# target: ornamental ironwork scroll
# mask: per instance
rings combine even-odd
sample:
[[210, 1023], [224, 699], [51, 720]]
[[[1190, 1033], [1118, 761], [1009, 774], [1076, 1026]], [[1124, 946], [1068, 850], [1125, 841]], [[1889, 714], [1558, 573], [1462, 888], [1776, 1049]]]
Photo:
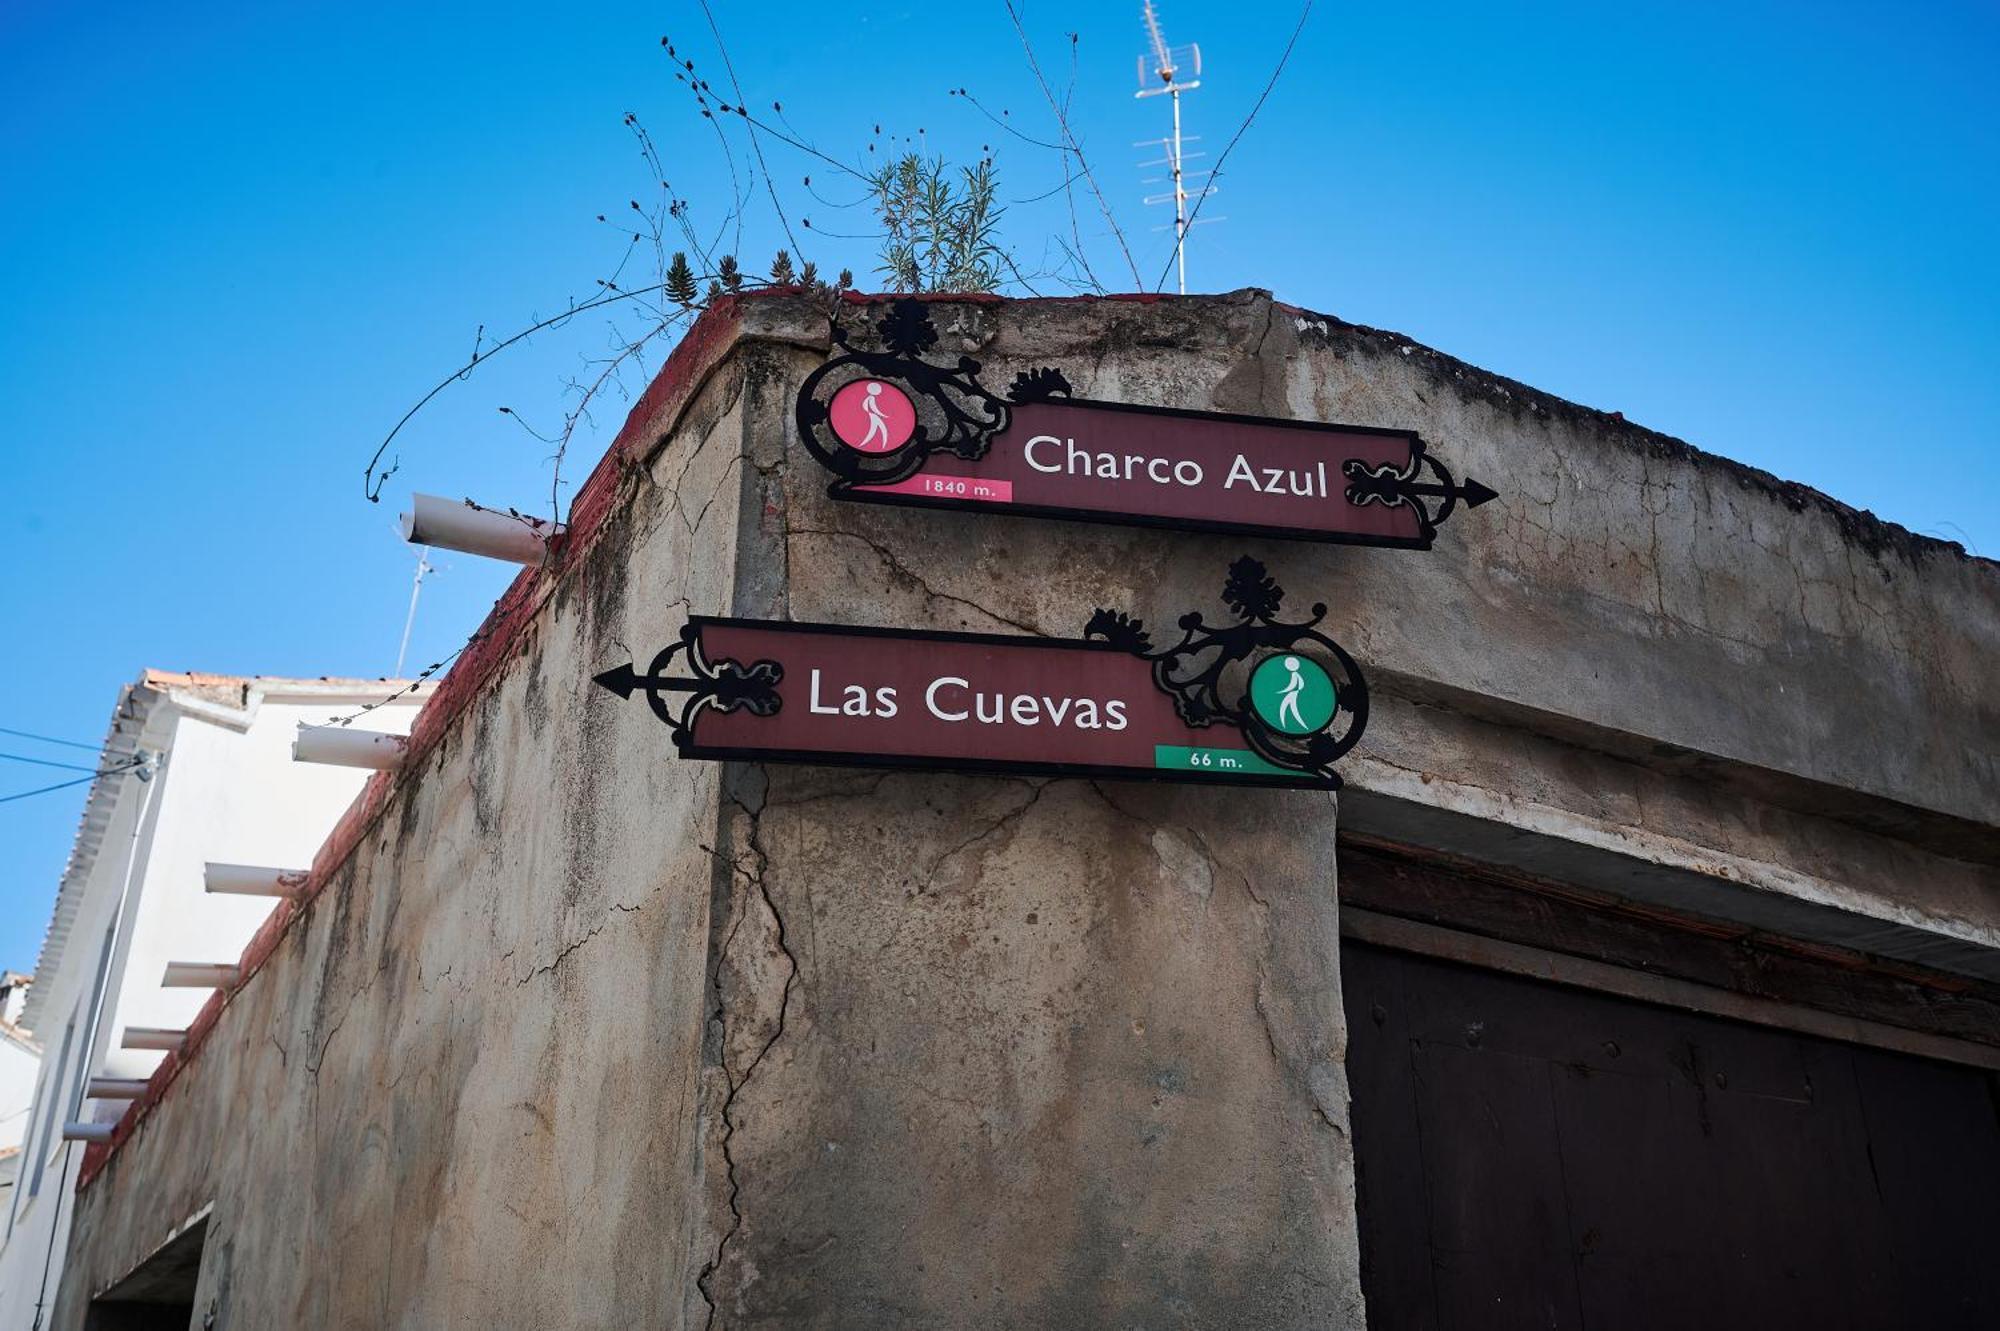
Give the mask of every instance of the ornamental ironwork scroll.
[[[1115, 611], [1099, 608], [1084, 632], [1152, 663], [1155, 685], [1174, 697], [1177, 712], [1189, 726], [1206, 727], [1221, 723], [1237, 726], [1255, 753], [1274, 765], [1314, 773], [1336, 781], [1331, 765], [1359, 742], [1368, 718], [1368, 690], [1360, 668], [1346, 650], [1319, 629], [1328, 611], [1324, 603], [1314, 603], [1308, 620], [1292, 622], [1278, 620], [1284, 592], [1258, 560], [1245, 556], [1230, 566], [1222, 597], [1238, 617], [1234, 625], [1210, 626], [1198, 611], [1180, 617], [1181, 640], [1156, 651], [1142, 622]], [[1254, 684], [1261, 674], [1278, 680], [1269, 706]]]
[[[855, 345], [844, 327], [835, 322], [830, 336], [842, 352], [811, 372], [802, 386], [795, 408], [797, 427], [809, 451], [836, 476], [835, 492], [861, 484], [889, 484], [907, 479], [939, 452], [969, 461], [984, 457], [993, 436], [1008, 427], [1012, 404], [1067, 395], [1070, 387], [1058, 370], [1044, 369], [1019, 374], [1007, 399], [989, 392], [977, 379], [982, 363], [965, 354], [947, 366], [923, 358], [936, 345], [937, 333], [922, 303], [912, 300], [895, 301], [877, 325], [882, 347], [875, 351]], [[835, 414], [849, 415], [849, 400], [858, 430], [841, 429], [835, 422]]]
[[[1408, 464], [1400, 468], [1391, 464], [1371, 465], [1360, 459], [1350, 459], [1342, 464], [1342, 474], [1349, 479], [1344, 494], [1357, 508], [1379, 503], [1386, 508], [1409, 506], [1419, 513], [1427, 541], [1462, 501], [1469, 508], [1475, 508], [1498, 496], [1494, 490], [1469, 477], [1461, 484], [1419, 441]], [[1426, 470], [1434, 478], [1428, 481], [1421, 479]]]
[[[624, 699], [641, 690], [655, 715], [668, 726], [675, 745], [684, 749], [689, 743], [694, 720], [704, 708], [727, 714], [740, 709], [757, 716], [773, 716], [782, 704], [776, 688], [783, 679], [783, 666], [765, 658], [746, 664], [732, 660], [710, 661], [706, 658], [697, 625], [683, 625], [678, 641], [658, 653], [642, 675], [629, 663], [595, 675], [594, 681]], [[687, 675], [668, 674], [677, 658], [682, 658]], [[676, 706], [669, 695], [683, 695]]]

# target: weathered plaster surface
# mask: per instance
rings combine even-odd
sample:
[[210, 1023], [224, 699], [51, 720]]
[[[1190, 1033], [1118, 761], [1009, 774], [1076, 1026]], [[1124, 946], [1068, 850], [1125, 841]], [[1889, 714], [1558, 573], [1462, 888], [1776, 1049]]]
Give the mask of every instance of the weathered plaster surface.
[[1727, 773], [1592, 749], [1526, 724], [1504, 724], [1380, 688], [1376, 694], [1373, 742], [1347, 765], [1343, 832], [1451, 853], [1696, 914], [1747, 923], [1788, 936], [2000, 980], [2000, 871], [1991, 863], [1938, 853], [1933, 846], [1875, 832], [1811, 807], [1811, 801], [1776, 799], [1756, 772], [1732, 781]]
[[706, 1287], [725, 1327], [1317, 1327], [1360, 1325], [1329, 803], [1324, 795], [896, 775], [883, 777], [772, 769], [768, 787], [739, 807], [737, 846], [748, 848], [723, 926], [717, 1097], [709, 1155], [729, 1162], [728, 1226]]
[[594, 671], [663, 644], [682, 609], [726, 603], [731, 585], [743, 424], [735, 385], [722, 378], [696, 404], [591, 555], [521, 641], [497, 681], [402, 791], [347, 865], [228, 1007], [205, 1046], [82, 1197], [58, 1325], [82, 1326], [82, 1301], [148, 1254], [176, 1223], [213, 1202], [200, 1306], [217, 1308], [218, 1326], [339, 1328], [671, 1325], [656, 1312], [683, 1304], [704, 1219], [690, 1192], [701, 1168], [697, 1127], [709, 912], [721, 802], [718, 769], [669, 761], [657, 722], [589, 683]]
[[[1332, 804], [1321, 795], [1155, 791], [1147, 787], [770, 769], [739, 772], [730, 799], [731, 894], [716, 914], [717, 984], [705, 1118], [710, 1201], [721, 1227], [697, 1285], [718, 1326], [1153, 1326], [1313, 1327], [1360, 1324], [1337, 968]], [[753, 432], [738, 611], [813, 620], [1026, 629], [970, 598], [937, 593], [926, 572], [960, 558], [896, 528], [849, 527], [782, 427]], [[783, 328], [744, 358], [751, 419], [787, 423], [796, 383], [819, 353]], [[1076, 568], [1073, 606], [1103, 593], [1105, 577]], [[1220, 570], [1188, 594], [1212, 599]]]

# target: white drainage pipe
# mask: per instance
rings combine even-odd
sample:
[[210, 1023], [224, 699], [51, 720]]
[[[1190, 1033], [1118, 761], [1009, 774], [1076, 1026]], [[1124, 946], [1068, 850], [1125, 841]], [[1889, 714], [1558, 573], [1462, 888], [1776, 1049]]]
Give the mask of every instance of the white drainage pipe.
[[403, 538], [413, 544], [443, 548], [528, 565], [543, 564], [549, 539], [565, 530], [561, 524], [430, 495], [413, 494], [412, 511], [399, 516]]

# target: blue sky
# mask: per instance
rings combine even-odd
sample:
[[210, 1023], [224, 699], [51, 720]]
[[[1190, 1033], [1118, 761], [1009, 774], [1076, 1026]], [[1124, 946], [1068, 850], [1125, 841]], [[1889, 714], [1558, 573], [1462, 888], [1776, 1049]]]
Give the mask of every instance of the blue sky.
[[[509, 330], [591, 291], [620, 248], [605, 224], [652, 187], [620, 121], [638, 111], [702, 223], [720, 223], [729, 174], [658, 46], [669, 32], [712, 75], [714, 46], [698, 5], [62, 5], [16, 0], [0, 9], [0, 376], [18, 556], [3, 597], [14, 645], [0, 666], [0, 725], [95, 742], [121, 685], [147, 666], [245, 673], [382, 675], [393, 666], [414, 558], [393, 533], [395, 504], [413, 488], [511, 503], [548, 494], [547, 450], [494, 410], [510, 404], [544, 426], [562, 415], [561, 383], [608, 344], [605, 322], [583, 320], [484, 367], [416, 420], [381, 506], [362, 499], [361, 466], [387, 426], [470, 350], [476, 329]], [[1974, 4], [1340, 5], [1320, 1], [1276, 90], [1232, 159], [1189, 254], [1193, 290], [1264, 286], [1300, 305], [1403, 332], [1470, 361], [1815, 486], [1905, 525], [1998, 555], [2000, 290], [2000, 8]], [[876, 123], [962, 161], [993, 145], [1007, 197], [1035, 196], [1061, 183], [1057, 159], [995, 128], [946, 90], [962, 85], [1038, 139], [1053, 129], [1002, 3], [842, 6], [721, 2], [715, 12], [753, 105], [782, 99], [791, 122], [834, 157], [859, 159]], [[1138, 3], [1029, 4], [1023, 14], [1045, 68], [1064, 84], [1077, 31], [1074, 124], [1151, 277], [1168, 257], [1131, 143], [1162, 131], [1160, 102], [1133, 102]], [[1162, 0], [1171, 40], [1202, 43], [1207, 71], [1186, 116], [1211, 153], [1243, 122], [1299, 13], [1293, 4]], [[0, 805], [0, 966], [32, 965], [81, 804], [82, 788]], [[410, 658], [428, 663], [464, 640], [506, 580], [505, 570], [449, 555], [427, 588]], [[770, 160], [794, 217], [857, 233], [867, 220], [807, 198], [798, 177], [843, 195], [832, 169], [780, 148]], [[1061, 194], [1011, 211], [1009, 240], [1029, 268], [1068, 222]], [[754, 268], [783, 240], [768, 206], [747, 214], [741, 248]], [[1086, 195], [1081, 227], [1099, 273], [1116, 273], [1115, 251]], [[872, 266], [866, 244], [810, 247], [825, 269]], [[0, 795], [63, 775], [0, 760]], [[573, 473], [581, 477], [624, 412], [609, 404]]]

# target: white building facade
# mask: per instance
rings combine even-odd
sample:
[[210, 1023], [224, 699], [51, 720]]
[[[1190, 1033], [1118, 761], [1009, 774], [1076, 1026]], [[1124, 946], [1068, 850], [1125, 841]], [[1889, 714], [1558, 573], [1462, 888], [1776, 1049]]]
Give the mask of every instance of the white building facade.
[[0, 973], [0, 1213], [10, 1208], [15, 1178], [39, 1072], [40, 1046], [19, 1023], [31, 978], [10, 971]]
[[[28, 1059], [41, 1047], [31, 1103], [17, 1116], [19, 1153], [0, 1240], [0, 1329], [41, 1326], [60, 1277], [82, 1141], [64, 1141], [66, 1122], [114, 1122], [130, 1101], [88, 1097], [90, 1078], [146, 1079], [166, 1056], [163, 1050], [128, 1048], [128, 1031], [185, 1029], [212, 995], [210, 989], [163, 986], [169, 962], [234, 963], [274, 907], [274, 898], [206, 893], [203, 873], [208, 862], [304, 869], [363, 786], [367, 771], [294, 761], [291, 747], [301, 727], [355, 716], [354, 728], [406, 735], [429, 689], [396, 681], [310, 680], [147, 672], [120, 696], [104, 751], [105, 774], [94, 781], [16, 1033]], [[14, 1041], [0, 1051], [0, 1074], [13, 1075]]]

